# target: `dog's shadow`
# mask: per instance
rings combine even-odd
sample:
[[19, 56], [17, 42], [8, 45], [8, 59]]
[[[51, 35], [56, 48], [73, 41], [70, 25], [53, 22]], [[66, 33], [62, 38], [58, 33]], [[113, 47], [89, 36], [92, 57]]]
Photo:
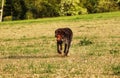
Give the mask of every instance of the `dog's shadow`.
[[11, 55], [3, 57], [0, 58], [1, 59], [40, 59], [38, 58], [42, 59], [53, 58], [60, 58], [64, 57], [64, 56], [56, 54], [52, 55], [38, 55], [40, 56], [36, 55]]

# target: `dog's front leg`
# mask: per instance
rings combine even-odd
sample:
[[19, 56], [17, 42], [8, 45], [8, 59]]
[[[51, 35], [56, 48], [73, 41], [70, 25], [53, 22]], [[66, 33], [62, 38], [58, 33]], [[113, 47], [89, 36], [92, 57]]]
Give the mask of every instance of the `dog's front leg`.
[[62, 44], [61, 45], [58, 41], [57, 43], [57, 51], [60, 55], [61, 53], [62, 46], [61, 48]]

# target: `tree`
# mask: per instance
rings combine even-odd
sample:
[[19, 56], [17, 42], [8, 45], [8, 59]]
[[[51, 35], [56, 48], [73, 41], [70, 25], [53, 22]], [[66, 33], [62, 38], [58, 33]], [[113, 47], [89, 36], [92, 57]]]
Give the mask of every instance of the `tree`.
[[120, 8], [120, 0], [6, 0], [4, 8], [4, 15], [3, 15], [4, 17], [11, 16], [12, 16], [13, 21], [14, 20], [18, 20], [19, 19], [21, 20], [26, 19], [41, 18], [48, 17], [65, 16], [79, 15], [81, 14], [94, 13], [105, 12], [118, 11]]
[[87, 9], [88, 13], [95, 13], [96, 11], [95, 10], [98, 5], [98, 1], [100, 0], [81, 0], [85, 3], [83, 3], [84, 5]]
[[116, 1], [114, 0], [99, 0], [98, 5], [95, 10], [97, 11], [95, 12], [108, 12], [115, 11], [119, 10], [119, 7]]
[[39, 8], [40, 7], [38, 11], [39, 15], [39, 17], [52, 17], [60, 15], [57, 13], [57, 9], [56, 8], [58, 7], [54, 7], [56, 6], [52, 4], [47, 1], [44, 1], [40, 2]]
[[2, 16], [11, 16], [12, 14], [12, 0], [6, 0], [4, 8], [4, 15]]
[[27, 17], [26, 15], [27, 19], [32, 18], [37, 18], [50, 17], [59, 16], [58, 10], [59, 8], [58, 3], [59, 5], [59, 0], [58, 1], [56, 0], [25, 0], [26, 5], [27, 9]]
[[12, 3], [13, 7], [12, 8], [12, 12], [13, 20], [20, 19], [22, 20], [25, 19], [27, 10], [24, 0], [13, 0]]
[[116, 1], [118, 5], [120, 10], [120, 0], [116, 0]]
[[4, 0], [2, 0], [1, 4], [0, 15], [0, 22], [2, 22], [3, 18], [3, 10], [4, 4]]

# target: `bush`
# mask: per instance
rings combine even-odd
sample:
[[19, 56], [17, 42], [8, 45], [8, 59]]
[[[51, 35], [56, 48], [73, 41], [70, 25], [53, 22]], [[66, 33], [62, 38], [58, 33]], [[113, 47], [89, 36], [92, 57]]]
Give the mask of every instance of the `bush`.
[[98, 5], [95, 10], [97, 11], [95, 12], [108, 12], [115, 11], [119, 10], [119, 7], [115, 1], [110, 1], [108, 0], [106, 1], [102, 0], [104, 1], [99, 1]]
[[33, 13], [31, 11], [27, 11], [26, 15], [26, 19], [33, 19], [34, 17]]
[[12, 16], [7, 16], [2, 19], [5, 21], [11, 21], [12, 20]]
[[83, 3], [85, 8], [87, 8], [88, 13], [95, 13], [95, 8], [96, 8], [98, 4], [98, 0], [83, 0], [85, 1], [82, 0], [82, 4]]
[[82, 8], [79, 4], [80, 3], [79, 0], [61, 0], [60, 6], [60, 10], [59, 14], [62, 16], [69, 16], [82, 14], [86, 14], [87, 13], [87, 9], [86, 8]]

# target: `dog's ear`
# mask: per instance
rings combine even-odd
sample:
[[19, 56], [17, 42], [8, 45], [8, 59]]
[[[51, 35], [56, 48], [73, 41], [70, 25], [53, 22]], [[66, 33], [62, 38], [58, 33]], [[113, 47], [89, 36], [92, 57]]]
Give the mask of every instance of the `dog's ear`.
[[58, 30], [55, 30], [55, 36], [56, 38], [58, 34]]

